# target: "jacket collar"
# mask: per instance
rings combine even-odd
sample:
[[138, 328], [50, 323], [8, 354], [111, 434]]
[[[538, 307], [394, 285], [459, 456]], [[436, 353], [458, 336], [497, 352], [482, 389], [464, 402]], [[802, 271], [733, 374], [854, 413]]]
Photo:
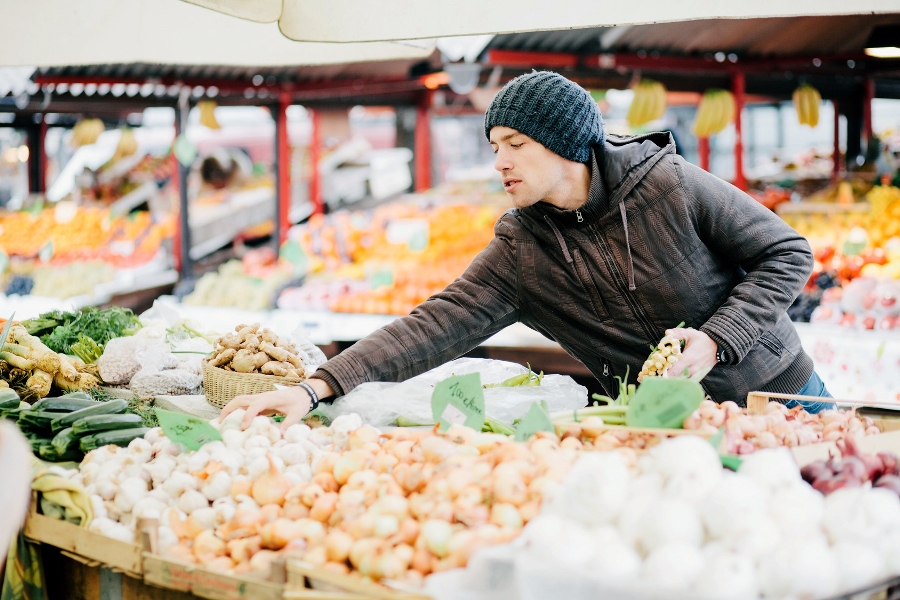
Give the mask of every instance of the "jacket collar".
[[577, 210], [564, 210], [543, 202], [521, 209], [524, 214], [543, 223], [545, 215], [562, 227], [574, 227], [595, 222], [610, 213], [624, 198], [660, 159], [675, 151], [674, 140], [669, 132], [660, 132], [636, 136], [622, 136], [608, 135], [605, 144], [592, 148], [590, 161], [591, 183], [587, 202]]

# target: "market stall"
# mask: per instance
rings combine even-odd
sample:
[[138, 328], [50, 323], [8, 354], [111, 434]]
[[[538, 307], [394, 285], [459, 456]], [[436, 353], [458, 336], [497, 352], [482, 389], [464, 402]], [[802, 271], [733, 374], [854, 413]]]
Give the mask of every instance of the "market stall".
[[[235, 598], [458, 598], [473, 593], [531, 598], [573, 585], [570, 595], [620, 592], [638, 597], [722, 597], [723, 587], [735, 598], [831, 597], [858, 591], [872, 595], [898, 584], [894, 527], [900, 520], [897, 422], [881, 397], [866, 403], [838, 400], [839, 408], [814, 415], [785, 405], [786, 397], [755, 393], [737, 403], [705, 401], [701, 386], [690, 379], [652, 377], [588, 408], [588, 392], [567, 377], [527, 371], [514, 364], [482, 359], [461, 359], [400, 384], [367, 383], [287, 429], [263, 415], [242, 430], [243, 409], [218, 419], [218, 410], [236, 393], [258, 391], [305, 378], [323, 358], [300, 330], [235, 323], [220, 312], [220, 331], [209, 331], [162, 303], [140, 318], [118, 308], [107, 313], [52, 313], [9, 326], [0, 361], [2, 417], [17, 424], [39, 457], [31, 509], [13, 559], [21, 566], [55, 573], [44, 586], [51, 600], [75, 583], [90, 597]], [[679, 356], [678, 341], [665, 338], [644, 367], [653, 370], [658, 355]], [[448, 391], [452, 385], [465, 389], [466, 402]], [[51, 374], [52, 383], [44, 387], [39, 372]], [[206, 419], [193, 415], [204, 404]]]

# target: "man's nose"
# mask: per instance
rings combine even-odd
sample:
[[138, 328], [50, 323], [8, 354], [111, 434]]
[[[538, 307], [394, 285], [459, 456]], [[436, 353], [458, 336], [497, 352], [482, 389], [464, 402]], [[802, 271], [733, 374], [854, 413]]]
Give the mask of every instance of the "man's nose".
[[503, 150], [497, 152], [495, 160], [494, 168], [498, 171], [502, 173], [503, 171], [512, 169], [513, 165]]

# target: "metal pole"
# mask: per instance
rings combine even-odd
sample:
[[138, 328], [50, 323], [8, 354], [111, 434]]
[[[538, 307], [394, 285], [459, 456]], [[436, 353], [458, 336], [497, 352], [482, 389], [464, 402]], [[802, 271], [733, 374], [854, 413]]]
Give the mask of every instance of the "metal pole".
[[282, 94], [279, 98], [279, 104], [271, 108], [275, 124], [275, 162], [274, 166], [276, 190], [274, 242], [276, 253], [287, 237], [290, 221], [289, 215], [291, 203], [290, 165], [290, 151], [287, 128], [287, 109], [290, 104], [290, 95]]
[[414, 159], [415, 169], [415, 192], [423, 192], [431, 188], [431, 137], [429, 115], [429, 109], [431, 102], [431, 92], [423, 94], [417, 107], [414, 139], [415, 139]]
[[320, 143], [321, 116], [317, 110], [310, 110], [312, 125], [310, 145], [310, 174], [309, 197], [313, 207], [313, 214], [324, 214], [324, 207], [321, 192], [321, 176], [319, 167], [320, 157]]
[[836, 100], [832, 100], [833, 110], [834, 115], [833, 120], [833, 164], [832, 179], [836, 182], [840, 176], [840, 118], [839, 105]]
[[[188, 179], [190, 171], [190, 166], [182, 165], [179, 161], [178, 165], [179, 179], [179, 201], [180, 249], [181, 258], [180, 263], [180, 275], [182, 279], [193, 276], [193, 262], [190, 255], [191, 243], [191, 235], [189, 217]], [[176, 120], [179, 125], [179, 135], [186, 135], [187, 124], [190, 107], [189, 101], [190, 89], [183, 87], [180, 94], [176, 114]]]
[[743, 163], [742, 118], [741, 114], [744, 106], [745, 84], [745, 80], [743, 72], [737, 71], [732, 76], [732, 91], [735, 101], [735, 143], [734, 148], [735, 172], [734, 185], [740, 189], [747, 191], [747, 182], [744, 174]]
[[865, 79], [864, 86], [863, 111], [863, 135], [868, 145], [873, 137], [873, 129], [872, 106], [875, 91], [874, 80], [871, 76]]
[[698, 140], [698, 153], [699, 165], [703, 170], [709, 171], [710, 165], [710, 145], [708, 137], [700, 137]]

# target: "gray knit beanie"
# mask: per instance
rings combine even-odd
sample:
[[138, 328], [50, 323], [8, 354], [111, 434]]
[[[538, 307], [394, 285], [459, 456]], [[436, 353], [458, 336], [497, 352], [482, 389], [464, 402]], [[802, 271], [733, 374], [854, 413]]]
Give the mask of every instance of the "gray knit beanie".
[[585, 163], [589, 160], [591, 147], [603, 143], [605, 137], [601, 113], [596, 103], [588, 92], [575, 83], [556, 73], [544, 71], [537, 71], [516, 77], [505, 85], [493, 100], [485, 115], [484, 128], [486, 137], [490, 140], [490, 130], [496, 126], [510, 127], [530, 137], [562, 157], [572, 161]]

